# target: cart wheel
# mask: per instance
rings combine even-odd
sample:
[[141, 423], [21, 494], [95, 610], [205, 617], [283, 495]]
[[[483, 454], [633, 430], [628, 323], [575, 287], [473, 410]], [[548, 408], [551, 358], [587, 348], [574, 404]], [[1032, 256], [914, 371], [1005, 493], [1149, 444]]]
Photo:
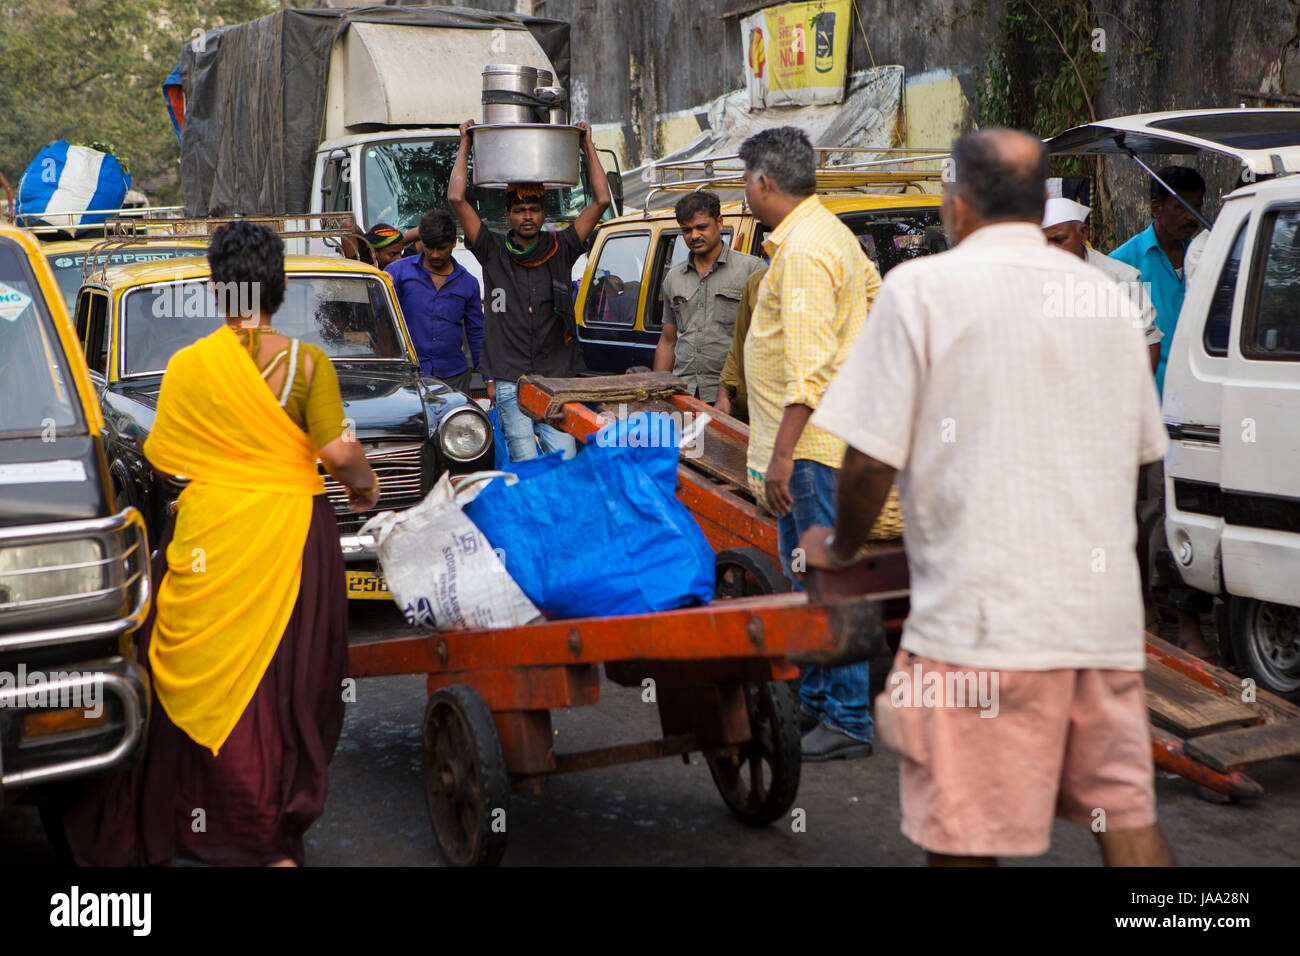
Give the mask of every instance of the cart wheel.
[[715, 561], [716, 574], [715, 597], [719, 599], [788, 592], [791, 587], [780, 566], [765, 553], [754, 548], [741, 547], [725, 549], [717, 553]]
[[455, 685], [437, 690], [429, 699], [424, 722], [423, 759], [426, 800], [434, 834], [445, 860], [453, 866], [494, 866], [500, 862], [506, 846], [504, 816], [509, 799], [509, 782], [502, 749], [490, 711], [482, 697], [468, 685]]
[[723, 800], [734, 815], [749, 826], [763, 826], [785, 815], [797, 795], [801, 765], [801, 743], [793, 696], [787, 683], [776, 681], [759, 684], [745, 684], [745, 694], [752, 734], [751, 740], [739, 746], [739, 760], [733, 763], [731, 748], [720, 750], [708, 756], [710, 771]]

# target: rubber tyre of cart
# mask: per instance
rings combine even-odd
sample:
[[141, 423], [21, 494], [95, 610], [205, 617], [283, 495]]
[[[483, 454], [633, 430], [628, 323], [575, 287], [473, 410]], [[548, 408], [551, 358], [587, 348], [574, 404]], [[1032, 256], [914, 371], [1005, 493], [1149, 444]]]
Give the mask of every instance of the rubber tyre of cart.
[[1230, 596], [1229, 601], [1229, 634], [1234, 662], [1244, 675], [1254, 679], [1257, 686], [1294, 703], [1300, 703], [1300, 608], [1255, 599]]
[[715, 560], [716, 577], [715, 586], [715, 599], [725, 599], [786, 592], [790, 591], [790, 584], [778, 563], [765, 553], [754, 547], [727, 548], [717, 553]]
[[785, 681], [745, 684], [745, 694], [751, 729], [751, 739], [738, 747], [738, 762], [732, 763], [732, 748], [724, 748], [707, 755], [709, 768], [715, 784], [729, 810], [746, 825], [757, 827], [766, 825], [785, 816], [797, 796], [801, 767], [801, 739], [798, 726], [794, 696]]
[[429, 697], [423, 727], [423, 765], [426, 801], [435, 838], [447, 864], [464, 867], [498, 865], [506, 849], [506, 814], [510, 793], [509, 779], [501, 745], [489, 707], [478, 692], [466, 685], [454, 685], [437, 690]]

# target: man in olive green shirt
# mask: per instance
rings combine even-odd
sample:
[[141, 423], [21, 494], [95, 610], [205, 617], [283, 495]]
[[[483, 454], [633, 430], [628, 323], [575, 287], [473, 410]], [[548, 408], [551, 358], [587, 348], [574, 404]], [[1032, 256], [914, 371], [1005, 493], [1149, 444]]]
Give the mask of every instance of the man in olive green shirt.
[[736, 318], [731, 345], [720, 376], [720, 385], [714, 407], [720, 411], [743, 421], [748, 422], [747, 392], [744, 375], [744, 350], [746, 337], [757, 298], [759, 286], [768, 266], [764, 263], [746, 280]]
[[684, 197], [675, 205], [675, 214], [690, 253], [686, 262], [667, 271], [663, 280], [664, 322], [654, 359], [654, 371], [670, 371], [689, 382], [691, 394], [710, 404], [716, 401], [721, 370], [732, 343], [734, 324], [745, 281], [763, 263], [759, 258], [728, 249], [722, 238], [723, 224], [718, 196], [709, 192], [695, 192]]

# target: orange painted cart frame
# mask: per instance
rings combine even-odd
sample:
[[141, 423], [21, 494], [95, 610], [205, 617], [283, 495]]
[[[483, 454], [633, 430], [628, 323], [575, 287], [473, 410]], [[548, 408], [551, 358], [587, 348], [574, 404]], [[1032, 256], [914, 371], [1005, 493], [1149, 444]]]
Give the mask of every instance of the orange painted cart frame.
[[[759, 827], [785, 815], [796, 797], [800, 772], [800, 740], [795, 702], [787, 682], [797, 675], [796, 663], [833, 664], [868, 658], [887, 646], [886, 632], [902, 625], [895, 579], [882, 572], [866, 594], [820, 601], [802, 593], [771, 594], [652, 614], [549, 621], [497, 630], [447, 632], [382, 640], [350, 646], [350, 673], [355, 677], [427, 673], [429, 696], [423, 724], [424, 785], [434, 835], [446, 860], [455, 865], [494, 865], [506, 846], [506, 814], [511, 790], [554, 774], [700, 751], [725, 804], [742, 822]], [[551, 710], [598, 703], [602, 668], [610, 681], [638, 689], [657, 705], [663, 735], [657, 739], [573, 753], [555, 753]]]
[[[1150, 684], [1157, 677], [1162, 685], [1185, 678], [1221, 696], [1232, 698], [1242, 695], [1240, 679], [1148, 634], [1148, 701], [1153, 704], [1152, 749], [1155, 765], [1233, 799], [1262, 796], [1262, 787], [1243, 771], [1253, 764], [1300, 752], [1300, 708], [1259, 689], [1236, 725], [1204, 737], [1184, 737], [1161, 727]], [[758, 552], [779, 570], [776, 520], [739, 493], [736, 484], [721, 480], [684, 458], [679, 468], [678, 498], [693, 512], [710, 543], [720, 554], [720, 589], [724, 573], [724, 553]], [[535, 420], [545, 421], [585, 442], [608, 422], [600, 411], [581, 401], [558, 402], [566, 384], [580, 390], [580, 380], [524, 379], [517, 393], [520, 407]], [[885, 578], [896, 596], [907, 593], [907, 568], [903, 548], [875, 549], [856, 566], [838, 574], [821, 576], [810, 588], [824, 598], [829, 592], [841, 597], [864, 593]], [[748, 443], [748, 427], [685, 394], [663, 394], [674, 383], [671, 376], [640, 375], [647, 397], [652, 394], [670, 410], [688, 415], [710, 414], [709, 431], [724, 438]], [[893, 598], [890, 633], [896, 636], [906, 615], [906, 598]], [[778, 583], [769, 571], [767, 581]]]

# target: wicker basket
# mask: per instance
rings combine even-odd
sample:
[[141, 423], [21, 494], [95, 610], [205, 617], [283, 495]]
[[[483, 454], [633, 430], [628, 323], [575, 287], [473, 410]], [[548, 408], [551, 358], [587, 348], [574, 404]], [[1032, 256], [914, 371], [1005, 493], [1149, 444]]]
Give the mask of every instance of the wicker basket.
[[903, 533], [903, 518], [896, 485], [891, 485], [888, 495], [879, 515], [868, 536], [868, 541], [893, 541], [901, 538]]

